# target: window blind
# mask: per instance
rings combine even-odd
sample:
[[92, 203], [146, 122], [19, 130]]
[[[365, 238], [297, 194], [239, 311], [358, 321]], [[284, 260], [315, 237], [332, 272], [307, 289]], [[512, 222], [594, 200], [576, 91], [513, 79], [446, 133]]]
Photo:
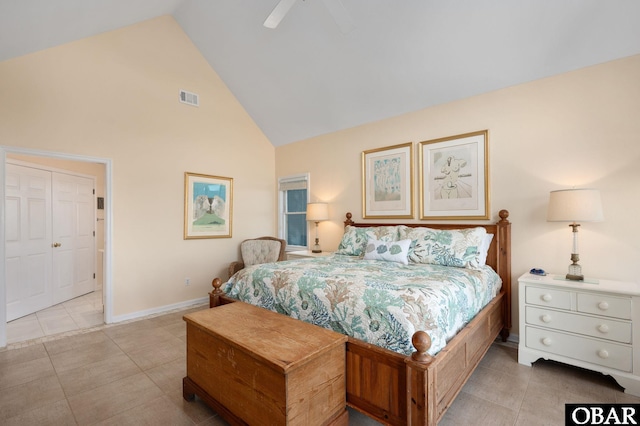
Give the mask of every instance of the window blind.
[[300, 178], [281, 180], [279, 182], [279, 191], [281, 191], [307, 189], [308, 185], [307, 184], [307, 179], [300, 177]]

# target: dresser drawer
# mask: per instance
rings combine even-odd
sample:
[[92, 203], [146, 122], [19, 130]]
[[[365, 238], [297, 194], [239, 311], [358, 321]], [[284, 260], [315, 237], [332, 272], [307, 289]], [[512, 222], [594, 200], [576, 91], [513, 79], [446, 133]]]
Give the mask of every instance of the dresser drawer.
[[594, 364], [624, 371], [631, 372], [632, 368], [632, 347], [584, 337], [557, 332], [550, 330], [527, 326], [526, 329], [526, 346], [533, 349], [563, 356]]
[[525, 299], [526, 303], [531, 304], [569, 310], [571, 307], [571, 292], [539, 287], [527, 286], [525, 291], [526, 291]]
[[578, 293], [577, 296], [577, 310], [581, 312], [589, 313], [624, 319], [631, 319], [631, 299], [627, 298], [617, 297], [604, 294]]
[[567, 312], [550, 310], [531, 306], [525, 307], [526, 323], [529, 325], [539, 326], [561, 331], [565, 331], [615, 341], [622, 343], [631, 343], [632, 329], [630, 322], [618, 321], [605, 318], [588, 316]]

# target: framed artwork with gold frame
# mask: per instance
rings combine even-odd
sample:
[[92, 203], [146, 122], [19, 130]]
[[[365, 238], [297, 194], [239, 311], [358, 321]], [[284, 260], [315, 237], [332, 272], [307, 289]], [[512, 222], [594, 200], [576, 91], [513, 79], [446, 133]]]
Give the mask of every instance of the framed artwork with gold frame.
[[454, 136], [419, 142], [419, 191], [420, 219], [426, 220], [489, 219], [489, 178], [488, 129]]
[[184, 239], [223, 238], [230, 238], [232, 234], [232, 210], [233, 182], [232, 178], [201, 174], [185, 172], [184, 178], [185, 184], [184, 219]]
[[362, 170], [362, 210], [364, 219], [414, 218], [414, 210], [413, 197], [414, 187], [413, 178], [414, 174], [413, 163], [413, 142], [381, 148], [363, 151], [361, 156]]

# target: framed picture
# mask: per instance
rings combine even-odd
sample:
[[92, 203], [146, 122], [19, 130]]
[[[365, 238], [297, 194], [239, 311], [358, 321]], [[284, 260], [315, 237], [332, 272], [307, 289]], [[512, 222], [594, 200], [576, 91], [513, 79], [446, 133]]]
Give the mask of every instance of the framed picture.
[[362, 192], [363, 218], [414, 218], [413, 193], [413, 146], [412, 142], [398, 145], [366, 151], [362, 152]]
[[231, 178], [185, 172], [185, 207], [184, 230], [184, 239], [219, 238], [230, 238], [232, 234], [232, 204], [233, 182]]
[[421, 142], [419, 143], [420, 219], [489, 219], [489, 172], [488, 149], [488, 130]]

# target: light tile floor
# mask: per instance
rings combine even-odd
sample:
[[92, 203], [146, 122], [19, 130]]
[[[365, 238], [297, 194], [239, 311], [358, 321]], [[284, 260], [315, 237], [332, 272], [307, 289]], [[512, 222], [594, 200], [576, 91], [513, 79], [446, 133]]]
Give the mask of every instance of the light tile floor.
[[[0, 351], [0, 425], [195, 425], [210, 426], [227, 424], [201, 401], [187, 402], [182, 399], [182, 379], [186, 373], [186, 328], [182, 317], [185, 313], [206, 308], [200, 306], [116, 325], [103, 325], [80, 331], [75, 335], [59, 338], [51, 336], [34, 340], [22, 347], [15, 345]], [[532, 368], [517, 364], [517, 350], [513, 345], [494, 343], [443, 418], [439, 425], [564, 425], [564, 403], [614, 402], [639, 404], [640, 399], [626, 394], [609, 378], [595, 373], [552, 362], [537, 361]], [[350, 409], [350, 425], [372, 426], [378, 423]]]
[[74, 334], [84, 329], [88, 329], [104, 324], [104, 317], [102, 301], [103, 294], [101, 289], [93, 292], [53, 306], [7, 323], [7, 343], [11, 346], [32, 340], [65, 333], [69, 335]]

